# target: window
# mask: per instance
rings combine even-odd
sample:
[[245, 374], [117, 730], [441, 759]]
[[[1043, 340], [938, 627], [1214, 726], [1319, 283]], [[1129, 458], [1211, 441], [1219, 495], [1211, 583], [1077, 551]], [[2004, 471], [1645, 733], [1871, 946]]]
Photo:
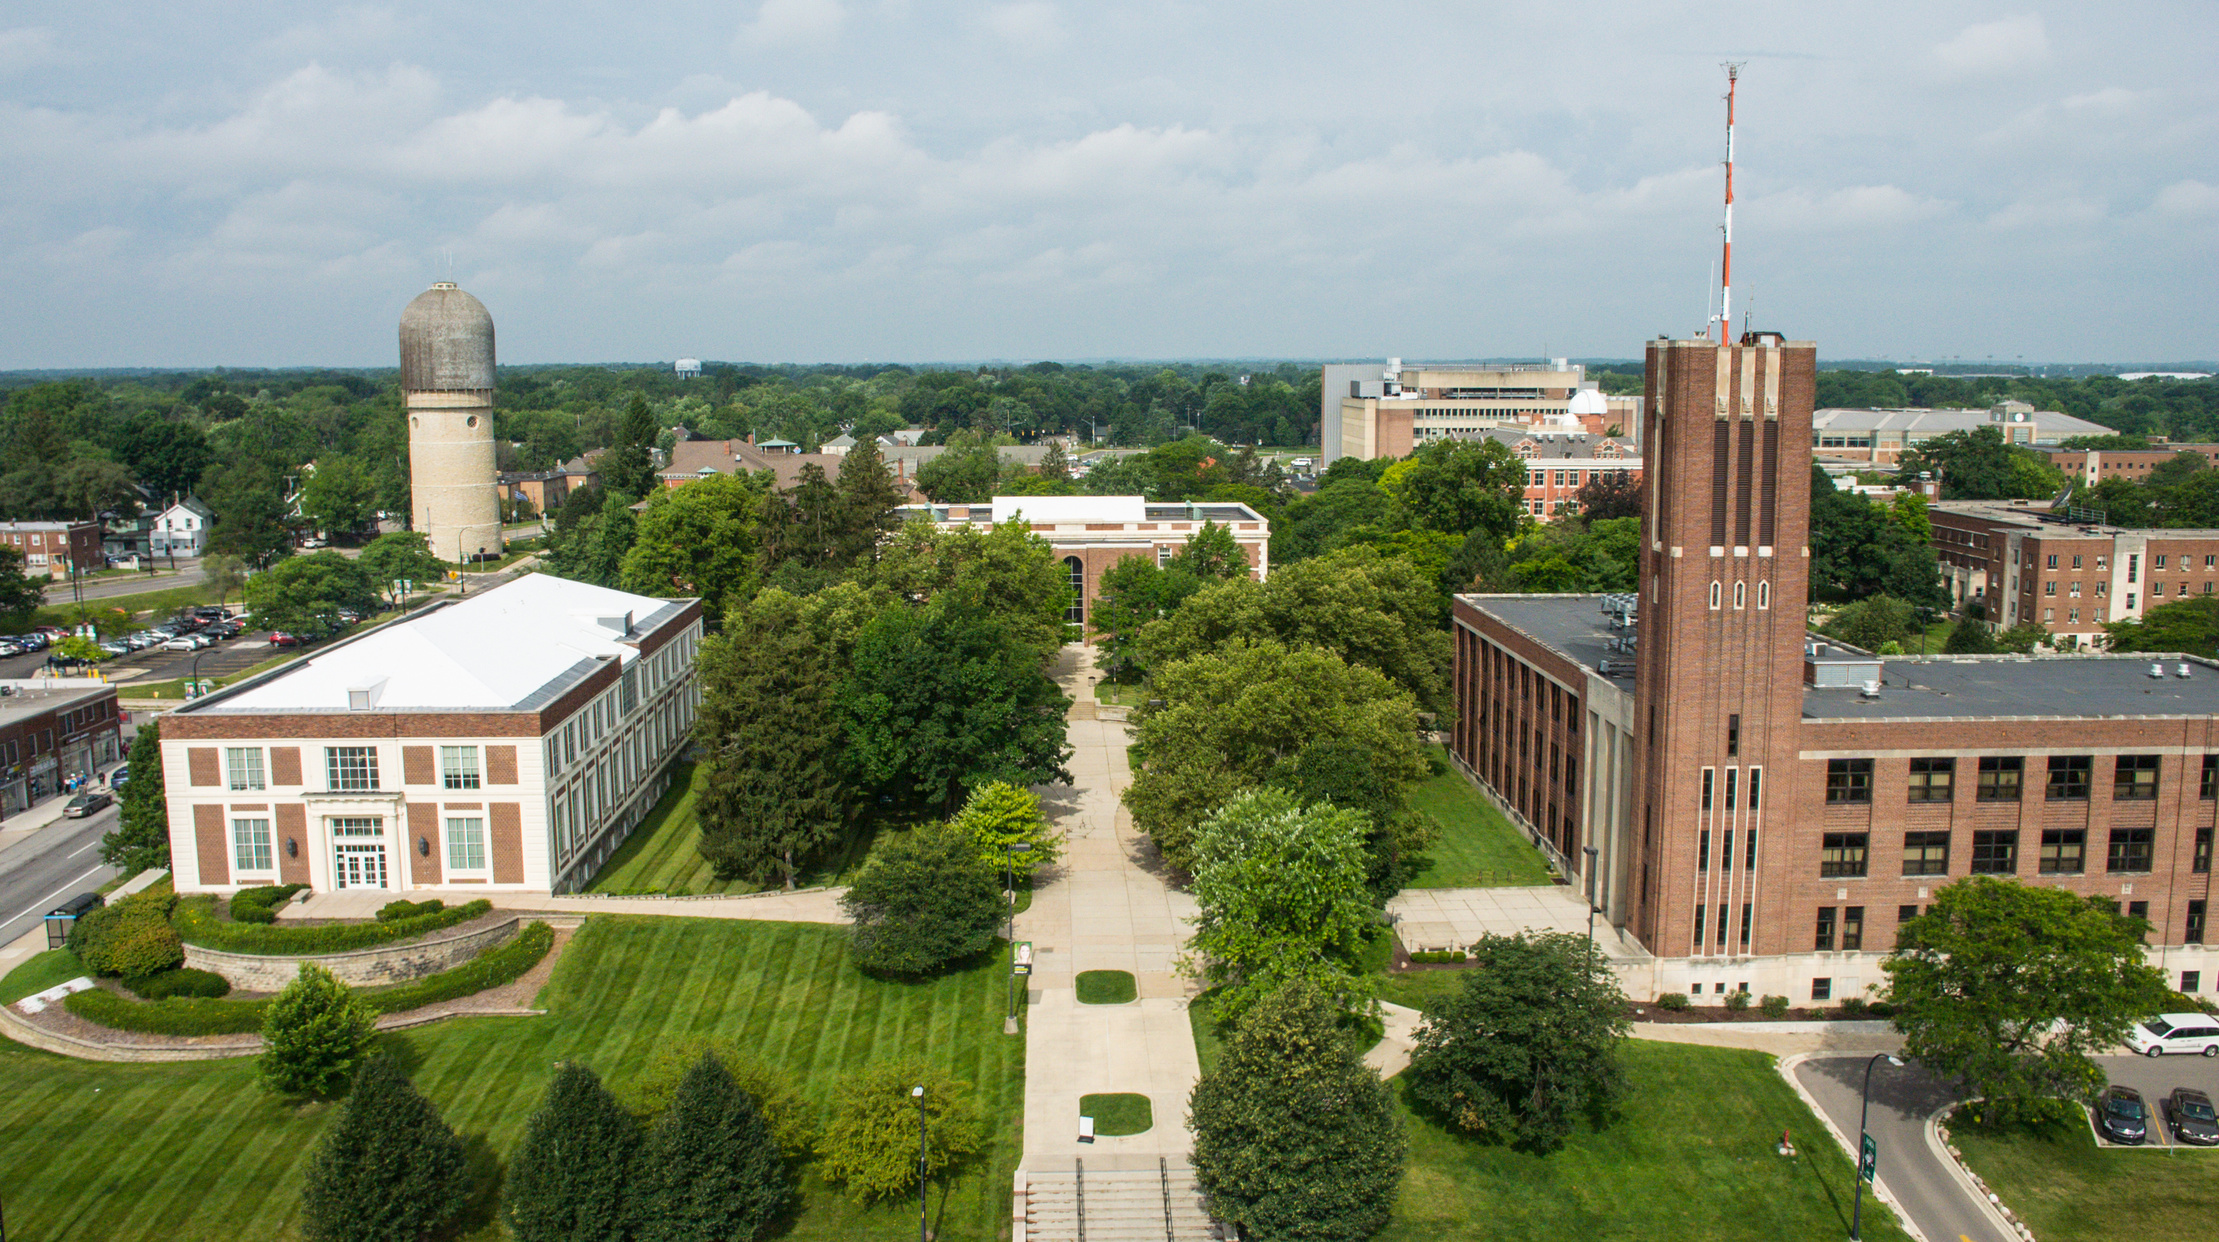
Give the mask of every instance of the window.
[[1831, 951], [1834, 946], [1836, 926], [1836, 909], [1832, 907], [1822, 907], [1818, 909], [1814, 939], [1814, 951]]
[[1746, 834], [1745, 859], [1745, 870], [1753, 871], [1757, 852], [1757, 833], [1756, 829], [1750, 829]]
[[[1721, 952], [1725, 950], [1728, 940], [1728, 904], [1720, 903], [1717, 908], [1717, 943]], [[1718, 987], [1722, 990], [1722, 982]]]
[[2200, 986], [2200, 971], [2182, 971], [2181, 977], [2180, 991], [2184, 993], [2194, 993]]
[[1748, 809], [1753, 810], [1759, 809], [1762, 772], [1762, 768], [1751, 768], [1748, 773], [1746, 805]]
[[2168, 556], [2165, 554], [2156, 554], [2153, 559], [2153, 569], [2160, 570], [2167, 568], [2168, 562]]
[[1705, 905], [1698, 903], [1694, 910], [1693, 942], [1698, 952], [1706, 945], [1705, 930], [1705, 921], [1707, 909]]
[[2083, 561], [2081, 555], [2076, 554], [2071, 557], [2071, 568], [2076, 569], [2082, 568]]
[[1760, 580], [1757, 589], [1757, 601], [1756, 605], [1759, 610], [1769, 609], [1770, 593], [1769, 580]]
[[2154, 829], [2147, 827], [2115, 828], [2110, 830], [2107, 871], [2111, 873], [2144, 873], [2152, 870]]
[[2084, 870], [2086, 833], [2084, 829], [2048, 829], [2042, 831], [2038, 871], [2044, 874], [2081, 874]]
[[1729, 769], [1726, 774], [1725, 793], [1725, 807], [1730, 810], [1737, 806], [1737, 785], [1739, 773], [1737, 769]]
[[[1739, 939], [1742, 950], [1746, 953], [1751, 942], [1753, 903], [1744, 902], [1741, 908], [1739, 930]], [[1747, 991], [1746, 986], [1740, 990]]]
[[1860, 951], [1864, 913], [1864, 907], [1846, 907], [1843, 911], [1840, 934], [1840, 948], [1844, 951]]
[[2116, 758], [2114, 794], [2114, 801], [2135, 801], [2152, 800], [2156, 798], [2159, 769], [2159, 755], [2121, 755]]
[[1699, 832], [1698, 871], [1708, 871], [1710, 864], [1711, 833], [1706, 829]]
[[1952, 800], [1954, 762], [1953, 758], [1937, 758], [1915, 757], [1909, 760], [1909, 776], [1908, 801], [1913, 803], [1928, 802], [1948, 802]]
[[1737, 610], [1742, 610], [1746, 608], [1747, 602], [1747, 582], [1737, 581], [1734, 585], [1733, 597], [1734, 601], [1733, 607]]
[[442, 786], [451, 790], [475, 790], [481, 787], [478, 747], [473, 746], [441, 746], [440, 751]]
[[2018, 834], [2016, 830], [1997, 830], [1993, 831], [1976, 831], [1973, 835], [1970, 871], [1975, 874], [2015, 874], [2017, 870], [2016, 853]]
[[1913, 921], [1918, 915], [1918, 907], [1914, 904], [1907, 904], [1898, 906], [1898, 927]]
[[[1732, 757], [1738, 756], [1738, 746], [1740, 726], [1740, 720], [1739, 713], [1729, 714], [1727, 736], [1727, 756]], [[1729, 807], [1732, 801], [1729, 797]]]
[[229, 790], [234, 791], [260, 791], [266, 789], [263, 761], [263, 751], [259, 748], [226, 748], [225, 753]]
[[1734, 832], [1729, 829], [1723, 833], [1720, 855], [1721, 867], [1724, 871], [1730, 872], [1732, 868], [1734, 852]]
[[1705, 768], [1702, 774], [1701, 810], [1708, 811], [1712, 809], [1714, 800], [1715, 769]]
[[1998, 801], [2016, 802], [2020, 800], [2020, 791], [2024, 760], [2018, 756], [1991, 756], [1979, 758], [1976, 791], [1976, 800], [1985, 802]]
[[1708, 598], [1708, 608], [1715, 611], [1721, 609], [1722, 587], [1720, 582], [1714, 581], [1709, 585]]
[[1915, 831], [1905, 833], [1904, 863], [1903, 876], [1935, 876], [1948, 874], [1950, 833], [1946, 831]]
[[1852, 833], [1824, 833], [1822, 839], [1821, 878], [1850, 877], [1861, 877], [1867, 874], [1868, 833], [1856, 832]]
[[2199, 797], [2204, 800], [2219, 799], [2219, 755], [2206, 755], [2202, 757]]
[[378, 837], [382, 835], [382, 820], [377, 817], [335, 817], [327, 821], [330, 833], [334, 837]]
[[486, 869], [486, 856], [484, 822], [481, 818], [449, 818], [446, 823], [448, 869], [458, 871], [477, 871]]
[[2194, 840], [2194, 852], [2192, 858], [2192, 871], [2196, 873], [2208, 873], [2211, 868], [2214, 829], [2210, 826], [2197, 828]]
[[[2195, 899], [2187, 903], [2187, 917], [2185, 933], [2185, 943], [2200, 944], [2204, 943], [2207, 903], [2206, 899]], [[2183, 991], [2192, 990], [2184, 984]]]
[[374, 747], [330, 747], [326, 749], [329, 790], [336, 792], [364, 792], [377, 790], [379, 786], [377, 755]]
[[1830, 759], [1828, 763], [1827, 773], [1826, 802], [1830, 804], [1863, 804], [1871, 802], [1872, 759]]
[[2089, 797], [2093, 759], [2089, 756], [2051, 756], [2048, 761], [2047, 799], [2053, 801], [2086, 801]]
[[2048, 597], [2055, 597], [2057, 594], [2057, 584], [2055, 580], [2045, 581], [2043, 594]]
[[2047, 555], [2046, 566], [2049, 570], [2058, 568], [2058, 556], [2054, 554]]
[[232, 821], [235, 869], [242, 872], [265, 872], [273, 869], [270, 820], [257, 818], [251, 819], [241, 818]]

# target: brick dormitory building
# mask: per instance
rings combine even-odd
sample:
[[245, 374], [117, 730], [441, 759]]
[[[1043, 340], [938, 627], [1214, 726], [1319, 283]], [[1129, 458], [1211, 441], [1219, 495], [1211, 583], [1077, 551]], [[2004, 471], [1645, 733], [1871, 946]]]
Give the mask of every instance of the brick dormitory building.
[[1865, 994], [1901, 922], [1925, 908], [1938, 887], [1976, 873], [2109, 898], [2150, 921], [2149, 956], [2184, 993], [2211, 996], [2219, 961], [2205, 946], [2215, 812], [2219, 812], [2219, 663], [2175, 656], [1872, 657], [1806, 634], [1813, 345], [1759, 332], [1734, 343], [1661, 339], [1648, 345], [1642, 567], [1638, 594], [1456, 597], [1454, 756], [1585, 891], [1591, 876], [1600, 914], [1652, 956], [1619, 967], [1633, 994], [1754, 992], [1822, 1002]]

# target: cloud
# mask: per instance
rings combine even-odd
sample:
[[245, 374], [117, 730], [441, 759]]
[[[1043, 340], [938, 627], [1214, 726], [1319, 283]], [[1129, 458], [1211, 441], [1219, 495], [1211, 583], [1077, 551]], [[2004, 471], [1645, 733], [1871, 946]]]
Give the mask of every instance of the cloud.
[[1950, 210], [1951, 204], [1913, 194], [1893, 185], [1864, 185], [1823, 192], [1792, 190], [1751, 200], [1741, 219], [1752, 222], [1761, 221], [1768, 230], [1783, 232], [1851, 231], [1892, 228], [1932, 218]]
[[838, 36], [845, 22], [846, 12], [841, 0], [763, 0], [754, 20], [742, 26], [735, 40], [735, 49], [741, 51], [764, 48], [830, 42]]
[[1991, 228], [2005, 230], [2048, 229], [2082, 230], [2104, 219], [2107, 213], [2106, 205], [2099, 200], [2072, 193], [2044, 193], [2023, 197], [1988, 215], [1983, 223]]
[[45, 64], [58, 58], [52, 31], [43, 27], [19, 27], [0, 31], [0, 76], [9, 76], [35, 66]]
[[2165, 187], [2154, 197], [2151, 210], [2161, 216], [2189, 219], [2219, 216], [2219, 188], [2196, 180], [2185, 180]]
[[295, 60], [346, 56], [389, 46], [401, 34], [401, 23], [389, 8], [349, 7], [340, 9], [325, 18], [292, 26], [262, 41], [261, 48], [275, 57]]
[[1022, 2], [997, 5], [988, 10], [983, 19], [988, 30], [1013, 50], [1030, 53], [1055, 50], [1067, 40], [1056, 6], [1043, 0], [1022, 0]]
[[1948, 74], [1964, 77], [1984, 76], [2037, 66], [2047, 60], [2050, 46], [2042, 16], [2026, 15], [1964, 27], [1956, 36], [1934, 49], [1934, 59]]

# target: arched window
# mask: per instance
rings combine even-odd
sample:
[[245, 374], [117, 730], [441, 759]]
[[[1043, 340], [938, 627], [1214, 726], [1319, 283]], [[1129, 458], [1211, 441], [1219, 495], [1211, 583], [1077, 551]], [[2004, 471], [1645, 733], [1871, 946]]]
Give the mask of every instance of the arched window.
[[1734, 586], [1734, 609], [1743, 610], [1747, 605], [1747, 582], [1737, 581]]
[[1769, 609], [1770, 593], [1768, 580], [1760, 580], [1757, 589], [1757, 609], [1764, 610]]
[[1076, 624], [1083, 624], [1085, 617], [1085, 573], [1082, 561], [1076, 556], [1064, 557], [1064, 563], [1067, 569], [1073, 598], [1066, 612], [1066, 621]]
[[1709, 585], [1708, 600], [1708, 607], [1711, 611], [1720, 609], [1722, 596], [1722, 584], [1715, 580]]

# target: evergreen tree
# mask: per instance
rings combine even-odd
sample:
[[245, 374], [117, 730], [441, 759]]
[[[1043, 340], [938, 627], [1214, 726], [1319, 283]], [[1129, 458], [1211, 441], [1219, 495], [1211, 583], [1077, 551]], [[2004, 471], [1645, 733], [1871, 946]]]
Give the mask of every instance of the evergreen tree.
[[285, 1094], [332, 1096], [344, 1088], [367, 1055], [374, 1036], [375, 1013], [324, 967], [303, 961], [296, 977], [271, 1001], [265, 1013], [262, 1033], [266, 1047], [257, 1065], [265, 1088]]
[[639, 1159], [630, 1210], [632, 1233], [637, 1242], [731, 1242], [755, 1237], [789, 1203], [790, 1187], [780, 1151], [753, 1099], [736, 1082], [715, 1056], [705, 1053], [681, 1081], [669, 1107], [648, 1138]]
[[311, 1159], [303, 1199], [303, 1234], [313, 1242], [418, 1242], [449, 1223], [469, 1196], [470, 1180], [463, 1145], [430, 1102], [418, 1093], [393, 1059], [380, 1057], [366, 1064]]
[[850, 566], [867, 563], [875, 558], [877, 547], [884, 537], [901, 528], [902, 517], [897, 508], [908, 500], [906, 489], [894, 479], [874, 438], [859, 437], [860, 441], [842, 460], [837, 485], [841, 509], [841, 524], [846, 545], [843, 551], [843, 563]]
[[645, 498], [656, 485], [653, 448], [657, 435], [654, 418], [644, 397], [635, 393], [620, 423], [613, 444], [596, 465], [603, 486], [612, 493], [620, 494], [634, 501]]
[[516, 1242], [597, 1242], [624, 1237], [624, 1200], [633, 1175], [633, 1159], [641, 1140], [638, 1125], [588, 1067], [573, 1061], [557, 1067], [543, 1104], [531, 1117], [504, 1184], [504, 1214]]
[[122, 793], [118, 827], [101, 838], [101, 860], [127, 874], [170, 865], [167, 807], [161, 757], [158, 720], [148, 720], [140, 725], [129, 753], [130, 776]]
[[1240, 1022], [1217, 1065], [1197, 1082], [1188, 1102], [1195, 1172], [1216, 1216], [1241, 1228], [1243, 1238], [1334, 1240], [1367, 1238], [1385, 1224], [1399, 1184], [1407, 1142], [1386, 1085], [1336, 1026], [1337, 1015], [1315, 988], [1298, 979], [1265, 998]]

